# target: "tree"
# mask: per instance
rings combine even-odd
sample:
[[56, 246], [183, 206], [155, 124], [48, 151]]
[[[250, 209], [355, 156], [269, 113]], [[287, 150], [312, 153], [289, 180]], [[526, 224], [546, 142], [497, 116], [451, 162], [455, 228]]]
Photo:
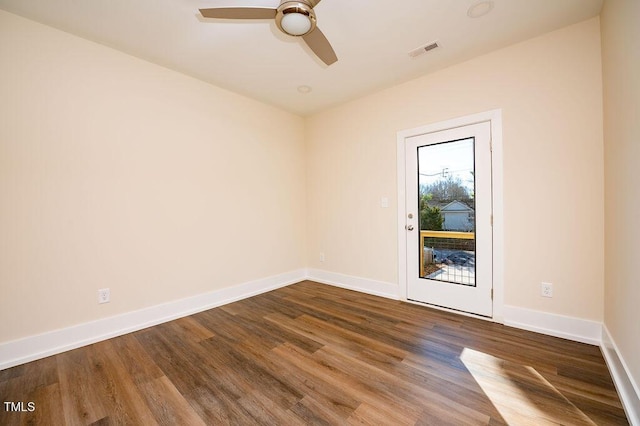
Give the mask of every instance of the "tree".
[[431, 194], [422, 193], [421, 191], [419, 204], [420, 224], [420, 230], [433, 230], [438, 231], [442, 230], [443, 218], [439, 207], [435, 206], [429, 206], [428, 203], [432, 198]]
[[462, 179], [457, 176], [449, 175], [446, 177], [427, 185], [421, 185], [420, 190], [421, 194], [430, 195], [432, 200], [438, 203], [449, 202], [454, 200], [458, 200], [462, 201], [472, 199], [473, 197], [473, 193], [469, 191], [469, 189], [463, 185]]

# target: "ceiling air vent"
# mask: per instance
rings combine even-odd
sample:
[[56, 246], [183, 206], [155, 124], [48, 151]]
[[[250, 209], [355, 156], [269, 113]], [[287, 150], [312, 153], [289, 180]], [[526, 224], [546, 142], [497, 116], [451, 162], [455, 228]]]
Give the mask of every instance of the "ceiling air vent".
[[413, 58], [437, 48], [439, 45], [437, 41], [435, 41], [419, 47], [409, 52], [408, 55]]

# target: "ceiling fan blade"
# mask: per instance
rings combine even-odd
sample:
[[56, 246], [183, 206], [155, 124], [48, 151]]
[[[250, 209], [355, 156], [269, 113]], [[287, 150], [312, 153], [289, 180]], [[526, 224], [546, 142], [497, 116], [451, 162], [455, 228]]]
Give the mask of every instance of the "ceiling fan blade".
[[318, 3], [320, 3], [321, 0], [306, 0], [310, 5], [313, 9]]
[[336, 62], [338, 59], [331, 45], [320, 29], [316, 27], [314, 30], [301, 37], [311, 49], [326, 65], [330, 65]]
[[206, 18], [235, 19], [274, 19], [278, 10], [274, 8], [252, 7], [220, 7], [216, 8], [200, 9], [200, 13]]

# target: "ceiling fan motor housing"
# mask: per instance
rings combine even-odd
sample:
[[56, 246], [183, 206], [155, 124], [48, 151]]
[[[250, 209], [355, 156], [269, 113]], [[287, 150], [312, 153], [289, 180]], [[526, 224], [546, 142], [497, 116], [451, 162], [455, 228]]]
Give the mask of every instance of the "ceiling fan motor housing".
[[[277, 9], [276, 19], [275, 17], [276, 24], [281, 31], [288, 35], [295, 36], [303, 36], [313, 31], [316, 26], [316, 17], [312, 6], [308, 3], [304, 1], [297, 1], [283, 0]], [[295, 14], [290, 17], [306, 17], [309, 23], [307, 31], [301, 32], [297, 31], [293, 33], [284, 28], [287, 28], [286, 21], [283, 27], [283, 19], [284, 17], [291, 14]]]

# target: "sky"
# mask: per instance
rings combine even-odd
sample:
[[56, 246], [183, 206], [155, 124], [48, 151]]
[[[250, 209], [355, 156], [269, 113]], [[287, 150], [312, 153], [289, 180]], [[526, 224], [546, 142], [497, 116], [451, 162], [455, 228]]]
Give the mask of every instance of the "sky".
[[418, 147], [420, 185], [427, 185], [433, 183], [450, 175], [454, 177], [459, 177], [464, 185], [472, 192], [474, 188], [472, 171], [474, 171], [474, 161], [473, 138], [456, 141]]

